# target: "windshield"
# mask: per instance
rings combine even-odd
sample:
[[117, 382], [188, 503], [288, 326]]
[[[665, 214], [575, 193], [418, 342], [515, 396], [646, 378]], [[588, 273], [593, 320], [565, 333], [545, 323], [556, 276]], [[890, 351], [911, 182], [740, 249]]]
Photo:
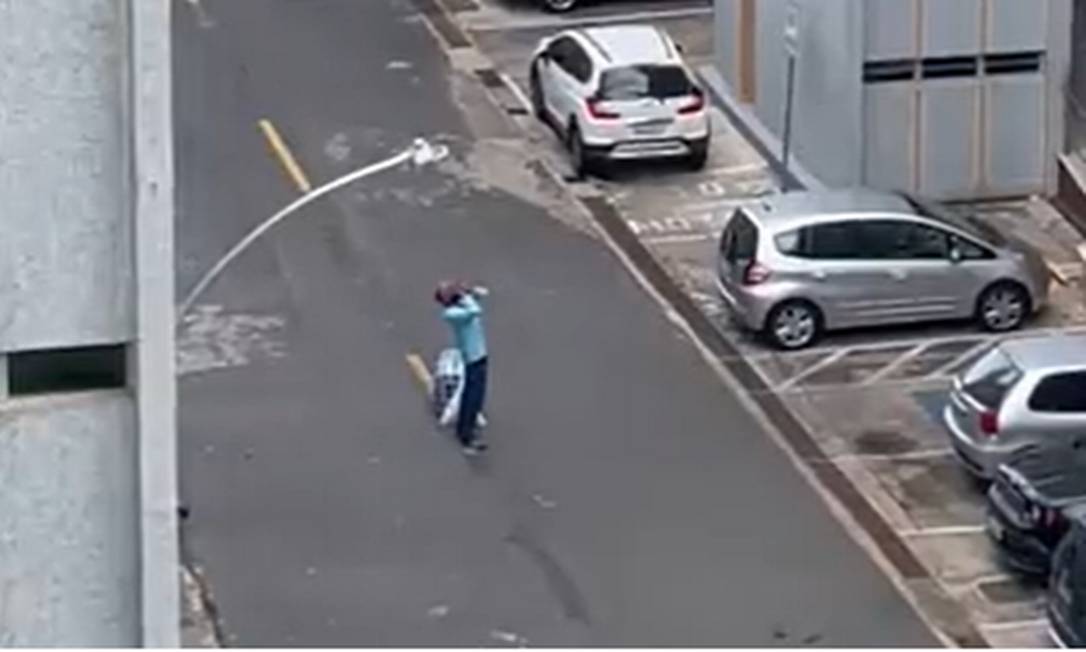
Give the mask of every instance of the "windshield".
[[694, 91], [694, 87], [684, 69], [678, 66], [640, 65], [607, 70], [602, 74], [600, 86], [600, 98], [606, 100], [626, 100], [646, 98], [666, 99], [691, 95]]
[[990, 245], [997, 247], [1004, 247], [1007, 243], [1006, 239], [999, 231], [983, 220], [974, 215], [957, 212], [939, 203], [922, 199], [906, 193], [900, 193], [901, 197], [906, 200], [918, 215], [943, 223], [958, 229]]
[[963, 390], [974, 399], [989, 409], [998, 409], [1009, 391], [1022, 376], [1022, 372], [1000, 348], [996, 347], [983, 357], [971, 368], [963, 376]]

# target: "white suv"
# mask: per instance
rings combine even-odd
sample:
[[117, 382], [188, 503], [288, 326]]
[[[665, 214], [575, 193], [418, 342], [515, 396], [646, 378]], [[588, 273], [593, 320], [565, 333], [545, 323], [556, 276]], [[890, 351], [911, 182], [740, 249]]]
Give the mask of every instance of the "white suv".
[[565, 31], [542, 41], [533, 55], [530, 70], [531, 99], [536, 116], [552, 125], [564, 139], [577, 174], [589, 173], [607, 161], [653, 158], [684, 158], [693, 170], [704, 167], [711, 133], [705, 98], [681, 57], [679, 48], [665, 32], [652, 26], [615, 26]]

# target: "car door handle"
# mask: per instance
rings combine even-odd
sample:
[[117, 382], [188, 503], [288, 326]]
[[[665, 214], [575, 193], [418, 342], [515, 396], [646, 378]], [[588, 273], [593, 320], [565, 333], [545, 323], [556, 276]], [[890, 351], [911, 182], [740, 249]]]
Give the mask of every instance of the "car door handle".
[[815, 270], [811, 272], [811, 276], [814, 280], [823, 281], [827, 279], [828, 275], [824, 270]]
[[892, 269], [888, 271], [892, 278], [899, 281], [904, 281], [908, 277], [906, 270], [896, 269]]

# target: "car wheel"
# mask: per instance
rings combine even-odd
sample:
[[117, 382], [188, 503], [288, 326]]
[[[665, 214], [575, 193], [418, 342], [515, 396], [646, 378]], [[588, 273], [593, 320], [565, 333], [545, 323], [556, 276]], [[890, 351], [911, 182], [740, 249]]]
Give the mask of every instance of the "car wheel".
[[706, 166], [708, 155], [708, 145], [704, 146], [695, 146], [685, 160], [686, 166], [690, 171], [700, 171]]
[[533, 62], [531, 69], [529, 89], [530, 93], [530, 101], [532, 110], [535, 116], [544, 123], [548, 123], [549, 121], [545, 105], [545, 101], [541, 83], [539, 77], [538, 66], [538, 62]]
[[822, 316], [817, 307], [807, 301], [799, 300], [790, 300], [775, 306], [768, 315], [765, 326], [765, 335], [774, 346], [783, 350], [797, 350], [810, 346], [821, 336], [823, 328]]
[[1019, 284], [1011, 282], [1001, 282], [988, 287], [978, 298], [976, 318], [983, 329], [993, 332], [1006, 332], [1018, 329], [1024, 322], [1030, 313], [1030, 297], [1028, 291]]
[[583, 140], [575, 123], [568, 130], [567, 145], [574, 174], [579, 178], [586, 176], [590, 171], [590, 165], [585, 153]]
[[558, 13], [569, 11], [577, 5], [578, 0], [542, 0], [542, 3], [545, 9], [551, 12]]

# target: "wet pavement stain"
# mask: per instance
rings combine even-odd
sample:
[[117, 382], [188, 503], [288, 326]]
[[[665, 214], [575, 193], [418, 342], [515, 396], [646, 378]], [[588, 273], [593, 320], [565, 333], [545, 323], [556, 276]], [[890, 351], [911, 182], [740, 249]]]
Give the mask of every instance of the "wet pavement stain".
[[1043, 600], [1044, 592], [1042, 585], [1036, 582], [1024, 581], [1020, 578], [1002, 578], [1004, 579], [989, 580], [978, 583], [977, 588], [982, 597], [992, 603], [1002, 605], [1025, 603]]
[[918, 446], [917, 442], [910, 439], [899, 432], [887, 430], [866, 430], [855, 439], [856, 452], [860, 454], [873, 455], [890, 455], [906, 453], [916, 450]]

